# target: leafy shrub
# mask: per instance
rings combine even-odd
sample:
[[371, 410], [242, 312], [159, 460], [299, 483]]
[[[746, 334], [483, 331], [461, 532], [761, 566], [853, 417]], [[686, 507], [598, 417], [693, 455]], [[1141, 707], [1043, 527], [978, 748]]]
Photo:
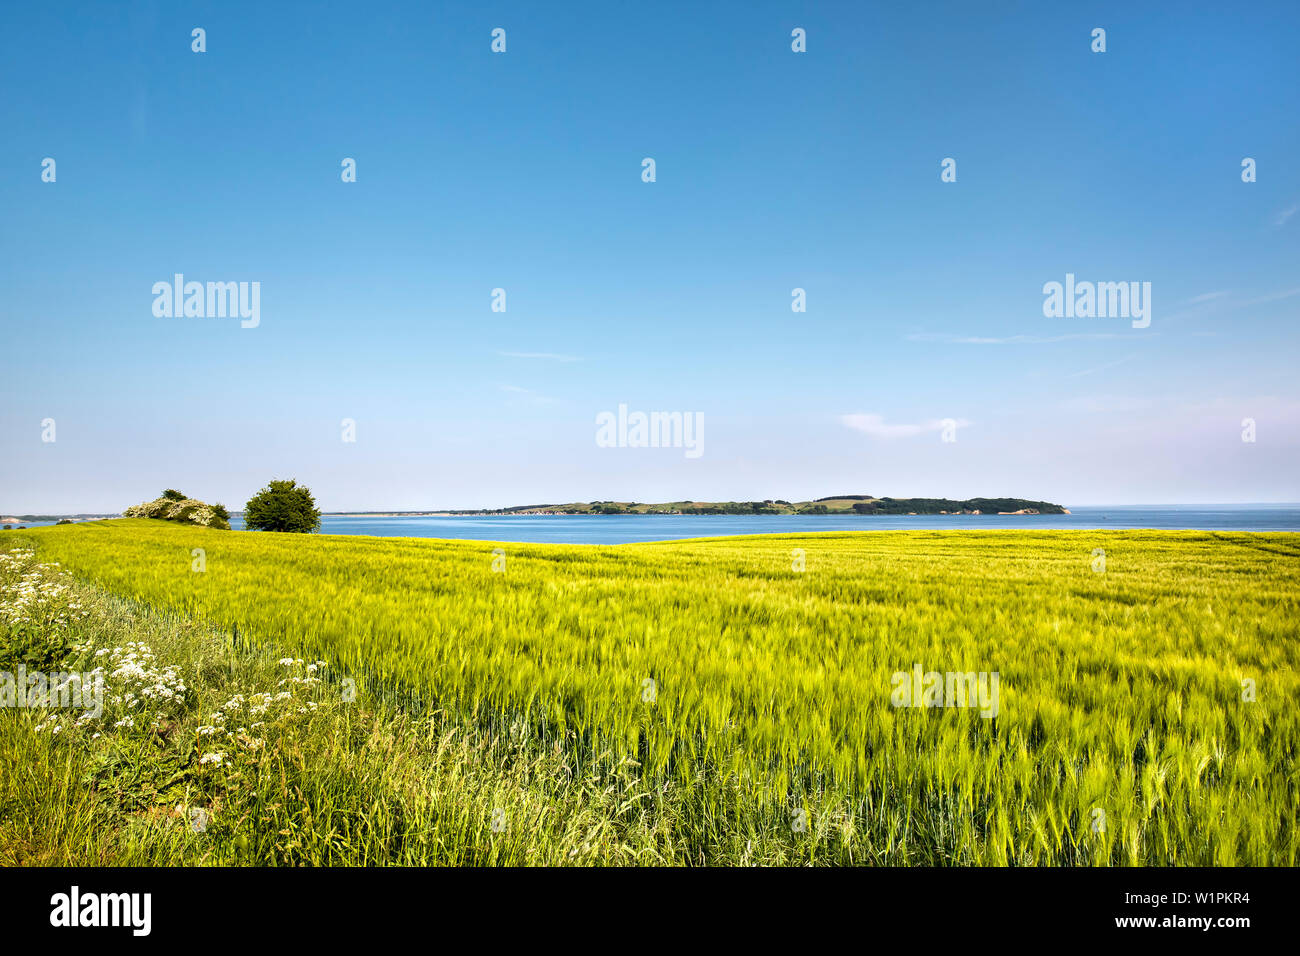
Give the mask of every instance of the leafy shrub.
[[298, 485], [294, 479], [286, 480], [273, 480], [246, 503], [245, 510], [245, 521], [247, 529], [281, 532], [310, 533], [317, 531], [320, 526], [320, 512], [315, 506], [313, 495], [307, 487]]
[[[123, 512], [124, 517], [161, 519], [191, 524], [222, 530], [229, 530], [228, 514], [222, 506], [211, 506], [199, 500], [186, 498], [178, 499], [167, 497], [165, 492], [163, 497], [128, 508]], [[216, 512], [217, 507], [221, 507], [221, 513]]]

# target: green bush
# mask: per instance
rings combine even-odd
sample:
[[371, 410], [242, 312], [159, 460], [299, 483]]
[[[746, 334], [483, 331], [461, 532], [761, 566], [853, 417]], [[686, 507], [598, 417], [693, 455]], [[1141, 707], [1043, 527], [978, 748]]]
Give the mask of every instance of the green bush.
[[294, 479], [286, 480], [273, 480], [249, 500], [245, 507], [245, 523], [248, 530], [300, 533], [312, 533], [320, 528], [320, 511], [316, 508], [312, 492], [305, 486], [299, 486]]

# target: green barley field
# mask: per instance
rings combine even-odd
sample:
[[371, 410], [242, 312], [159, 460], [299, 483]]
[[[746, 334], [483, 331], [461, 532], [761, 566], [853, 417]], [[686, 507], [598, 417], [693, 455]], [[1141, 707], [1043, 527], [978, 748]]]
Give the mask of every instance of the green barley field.
[[[170, 780], [150, 783], [169, 808], [179, 787], [186, 807], [212, 821], [210, 846], [119, 829], [121, 819], [148, 819], [148, 809], [127, 805], [93, 755], [130, 730], [101, 723], [98, 738], [72, 726], [50, 739], [37, 714], [4, 714], [0, 751], [24, 747], [83, 782], [63, 794], [118, 837], [78, 836], [107, 862], [396, 862], [554, 862], [1135, 865], [1295, 865], [1297, 861], [1297, 749], [1300, 745], [1300, 535], [1163, 531], [896, 531], [752, 536], [602, 547], [230, 532], [127, 519], [5, 533], [0, 549], [33, 549], [26, 562], [55, 563], [93, 613], [66, 623], [68, 655], [121, 661], [133, 627], [167, 631], [150, 650], [184, 687], [125, 754], [164, 753]], [[436, 747], [409, 777], [348, 801], [345, 774], [327, 786], [311, 762], [326, 761], [336, 775], [352, 739], [363, 750], [382, 727], [390, 742], [367, 759], [395, 764], [407, 738], [449, 733], [468, 748], [451, 765]], [[997, 674], [996, 707], [896, 707], [896, 673]], [[288, 691], [311, 696], [271, 730], [247, 729], [276, 717], [206, 686], [230, 683], [241, 666], [292, 674]], [[9, 812], [39, 791], [5, 784]], [[31, 856], [56, 860], [69, 849], [40, 848], [29, 833]], [[298, 775], [275, 801], [265, 793], [289, 772]], [[299, 718], [319, 726], [295, 737], [283, 728]], [[509, 775], [515, 796], [490, 793]]]

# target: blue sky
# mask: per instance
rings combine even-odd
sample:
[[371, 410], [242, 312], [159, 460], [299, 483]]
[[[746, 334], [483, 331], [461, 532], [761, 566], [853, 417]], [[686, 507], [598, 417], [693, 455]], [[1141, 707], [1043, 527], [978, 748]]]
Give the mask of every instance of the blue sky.
[[[298, 477], [328, 510], [499, 506], [540, 501], [804, 498], [831, 494], [1017, 496], [1071, 503], [1300, 501], [1300, 393], [1296, 373], [1300, 300], [1300, 7], [1293, 3], [1179, 5], [1176, 15], [1135, 4], [280, 4], [7, 4], [0, 16], [0, 235], [2, 371], [0, 512], [117, 511], [171, 486], [236, 508], [271, 477]], [[1070, 273], [1082, 280], [1151, 282], [1151, 326], [1135, 330], [1126, 318], [1044, 318], [1042, 285]], [[151, 287], [180, 271], [190, 280], [260, 282], [260, 326], [225, 318], [156, 318]], [[619, 407], [701, 414], [704, 450], [597, 447], [595, 416]], [[340, 181], [342, 158], [357, 160], [357, 182]], [[940, 182], [943, 158], [957, 160], [957, 182]], [[1241, 182], [1242, 158], [1257, 160], [1257, 182]], [[807, 30], [807, 53], [791, 52], [793, 28]], [[207, 52], [191, 52], [192, 28], [206, 29]], [[489, 50], [494, 27], [506, 29], [507, 52]], [[806, 289], [807, 312], [790, 311], [794, 287]], [[492, 289], [506, 289], [507, 312], [491, 311]], [[57, 181], [41, 182], [43, 158], [56, 159]], [[1106, 53], [1091, 52], [1093, 27], [1106, 31]], [[341, 441], [341, 419], [356, 420], [356, 442]], [[642, 158], [656, 159], [656, 182], [642, 182]], [[1242, 442], [1242, 419], [1256, 420], [1256, 442]], [[949, 443], [933, 423], [962, 422]], [[45, 418], [55, 419], [56, 441], [41, 441]]]

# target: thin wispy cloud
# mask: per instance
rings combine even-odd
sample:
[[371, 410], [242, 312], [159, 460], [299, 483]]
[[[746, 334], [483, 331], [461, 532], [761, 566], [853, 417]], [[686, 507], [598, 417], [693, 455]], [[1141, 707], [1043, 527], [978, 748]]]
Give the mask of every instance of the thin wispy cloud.
[[581, 361], [581, 357], [564, 354], [541, 352], [529, 352], [501, 351], [497, 354], [506, 357], [525, 359], [545, 360], [561, 362], [572, 362]]
[[1300, 401], [1283, 395], [1243, 393], [1217, 396], [1211, 399], [1193, 400], [1183, 393], [1137, 394], [1123, 394], [1107, 393], [1073, 397], [1058, 403], [1057, 407], [1071, 411], [1106, 414], [1159, 411], [1161, 421], [1180, 419], [1197, 422], [1213, 416], [1243, 417], [1247, 415], [1271, 422], [1284, 424], [1291, 431], [1300, 420]]
[[1074, 379], [1090, 375], [1113, 368], [1126, 363], [1137, 357], [1134, 353], [1113, 361], [1091, 368], [1068, 374], [1063, 376], [1064, 379]]
[[1294, 297], [1300, 295], [1300, 287], [1287, 290], [1259, 297], [1243, 302], [1242, 307], [1268, 303]]
[[1221, 290], [1201, 294], [1185, 300], [1180, 304], [1187, 305], [1192, 305], [1201, 304], [1219, 299], [1224, 297], [1230, 295], [1230, 290]]
[[885, 439], [894, 439], [911, 437], [940, 430], [950, 423], [956, 427], [966, 427], [972, 423], [964, 419], [935, 420], [914, 424], [909, 423], [891, 424], [885, 422], [883, 416], [873, 413], [852, 413], [838, 416], [841, 424], [874, 438]]
[[1204, 293], [1179, 301], [1177, 310], [1162, 317], [1163, 322], [1173, 322], [1188, 319], [1200, 319], [1209, 316], [1222, 309], [1232, 309], [1240, 306], [1233, 303], [1231, 290], [1217, 290]]
[[908, 340], [922, 342], [935, 342], [949, 344], [998, 345], [1011, 344], [1044, 344], [1065, 341], [1111, 339], [1126, 337], [1119, 333], [1071, 333], [1049, 336], [1027, 335], [1022, 334], [1000, 337], [965, 336], [945, 333], [915, 333], [907, 336]]
[[1293, 204], [1279, 212], [1276, 216], [1274, 220], [1275, 225], [1282, 226], [1293, 216], [1300, 210], [1300, 202]]
[[1192, 307], [1164, 317], [1166, 321], [1177, 319], [1203, 317], [1221, 308], [1231, 311], [1258, 305], [1266, 304], [1287, 299], [1300, 295], [1300, 288], [1292, 288], [1247, 299], [1242, 299], [1233, 296], [1231, 292], [1226, 290], [1202, 294], [1183, 301], [1178, 304]]

